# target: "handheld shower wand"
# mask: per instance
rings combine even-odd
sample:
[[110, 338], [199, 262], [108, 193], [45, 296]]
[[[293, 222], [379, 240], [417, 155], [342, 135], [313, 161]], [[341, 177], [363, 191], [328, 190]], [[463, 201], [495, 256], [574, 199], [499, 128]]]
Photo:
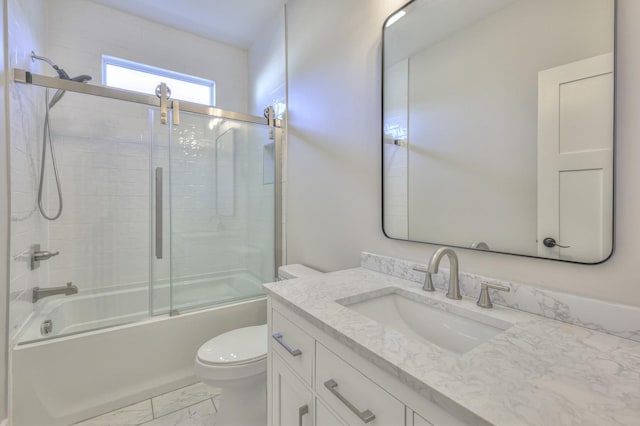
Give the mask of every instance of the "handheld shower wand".
[[[53, 97], [49, 101], [49, 89], [46, 89], [45, 104], [45, 113], [40, 174], [38, 189], [38, 196], [37, 200], [39, 209], [44, 218], [52, 221], [58, 219], [62, 213], [63, 205], [63, 198], [55, 154], [54, 146], [51, 133], [50, 114], [50, 110], [64, 95], [66, 91], [62, 89], [57, 90]], [[58, 210], [56, 214], [52, 216], [47, 215], [44, 209], [42, 200], [43, 194], [45, 163], [47, 141], [50, 148], [51, 158], [58, 196]], [[84, 83], [92, 80], [92, 77], [88, 75], [81, 75], [71, 78], [64, 69], [61, 68], [48, 58], [36, 55], [32, 50], [31, 55], [32, 61], [39, 60], [47, 63], [56, 71], [60, 79]]]
[[[85, 83], [92, 80], [92, 76], [83, 74], [72, 78], [68, 74], [65, 70], [61, 68], [50, 59], [42, 56], [37, 55], [32, 50], [31, 55], [32, 61], [39, 60], [44, 62], [50, 65], [57, 73], [60, 79], [78, 82]], [[62, 98], [66, 91], [61, 89], [59, 89], [54, 95], [51, 99], [49, 106], [51, 108]]]

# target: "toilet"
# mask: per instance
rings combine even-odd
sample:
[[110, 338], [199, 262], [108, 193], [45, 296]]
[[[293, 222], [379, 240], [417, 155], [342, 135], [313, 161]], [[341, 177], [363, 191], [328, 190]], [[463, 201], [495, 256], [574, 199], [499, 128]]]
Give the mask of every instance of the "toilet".
[[[199, 380], [222, 390], [219, 412], [216, 417], [216, 425], [263, 426], [267, 423], [266, 401], [267, 367], [267, 324], [236, 329], [210, 339], [199, 348], [196, 355], [194, 372]], [[320, 272], [299, 264], [281, 266], [278, 270], [278, 280], [285, 280], [322, 274]]]

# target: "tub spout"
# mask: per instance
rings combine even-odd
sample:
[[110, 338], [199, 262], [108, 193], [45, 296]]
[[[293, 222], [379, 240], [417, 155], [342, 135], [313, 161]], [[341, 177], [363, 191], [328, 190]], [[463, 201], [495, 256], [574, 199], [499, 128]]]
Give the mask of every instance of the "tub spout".
[[43, 298], [55, 295], [62, 294], [67, 296], [78, 293], [78, 287], [69, 282], [64, 286], [46, 288], [34, 287], [33, 290], [32, 302], [35, 303], [39, 300]]

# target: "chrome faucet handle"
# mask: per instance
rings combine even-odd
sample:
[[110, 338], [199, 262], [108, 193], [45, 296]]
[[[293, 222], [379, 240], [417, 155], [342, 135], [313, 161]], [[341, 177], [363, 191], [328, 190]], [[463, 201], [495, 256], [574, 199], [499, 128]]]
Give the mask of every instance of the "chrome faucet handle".
[[50, 258], [59, 255], [60, 253], [59, 251], [55, 252], [45, 251], [37, 251], [33, 253], [33, 256], [36, 262], [37, 261], [47, 260]]
[[498, 284], [493, 284], [486, 282], [481, 282], [481, 290], [479, 298], [477, 302], [477, 305], [482, 308], [489, 309], [493, 307], [488, 290], [489, 288], [506, 292], [510, 292], [510, 287]]
[[29, 252], [29, 269], [33, 270], [39, 267], [41, 261], [47, 260], [51, 258], [60, 254], [60, 251], [56, 252], [44, 251], [40, 250], [40, 244], [31, 244]]
[[411, 268], [415, 271], [422, 272], [426, 273], [424, 282], [423, 286], [423, 290], [431, 292], [435, 291], [435, 290], [432, 279], [432, 274], [428, 269], [418, 265], [416, 265]]

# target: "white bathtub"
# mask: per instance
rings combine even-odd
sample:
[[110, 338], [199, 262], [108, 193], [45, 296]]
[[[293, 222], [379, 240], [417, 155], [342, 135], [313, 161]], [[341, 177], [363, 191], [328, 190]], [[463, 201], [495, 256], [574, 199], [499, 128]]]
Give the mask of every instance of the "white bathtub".
[[[235, 274], [227, 277], [203, 278], [184, 281], [174, 286], [174, 309], [180, 312], [217, 301], [217, 306], [203, 310], [171, 316], [167, 314], [149, 317], [150, 307], [156, 312], [168, 312], [169, 285], [157, 285], [149, 298], [148, 286], [124, 286], [119, 288], [45, 300], [23, 330], [11, 353], [11, 388], [10, 415], [14, 426], [51, 425], [67, 425], [123, 406], [193, 382], [193, 362], [198, 346], [212, 337], [234, 328], [266, 323], [266, 300], [260, 293], [260, 283], [247, 274]], [[42, 322], [48, 319], [54, 324], [52, 333], [43, 337], [40, 329]]]
[[[174, 313], [227, 304], [237, 300], [245, 300], [263, 295], [260, 280], [248, 273], [234, 271], [221, 274], [213, 274], [185, 279], [175, 283], [172, 289], [167, 282], [156, 283], [151, 290], [148, 284], [133, 284], [86, 291], [81, 290], [78, 294], [65, 297], [59, 296], [42, 300], [35, 313], [29, 319], [17, 337], [17, 343], [21, 344], [119, 325], [145, 320], [155, 315], [168, 314], [171, 308]], [[52, 331], [46, 335], [42, 333], [41, 326], [46, 321], [51, 321]], [[170, 292], [172, 292], [174, 304], [170, 306]]]

